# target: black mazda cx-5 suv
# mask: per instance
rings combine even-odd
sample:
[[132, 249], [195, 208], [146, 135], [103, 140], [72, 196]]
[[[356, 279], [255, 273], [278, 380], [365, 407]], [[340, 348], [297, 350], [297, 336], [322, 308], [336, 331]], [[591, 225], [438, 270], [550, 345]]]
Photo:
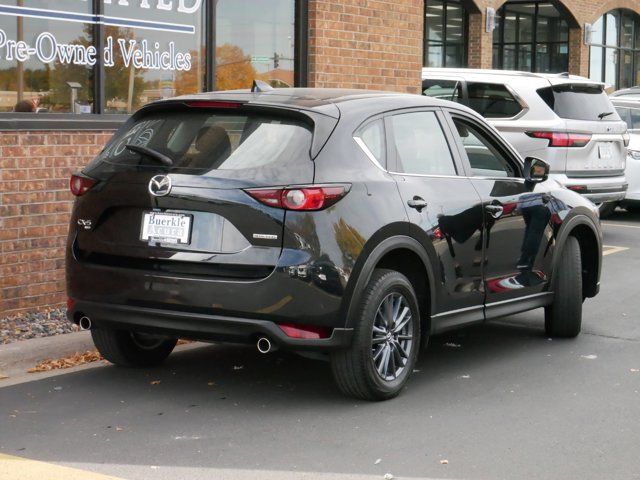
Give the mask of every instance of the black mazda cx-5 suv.
[[601, 262], [601, 231], [596, 207], [587, 200], [548, 178], [549, 165], [535, 158], [522, 159], [481, 117], [462, 105], [416, 95], [352, 90], [258, 88], [253, 91], [231, 91], [182, 97], [147, 105], [130, 118], [92, 163], [71, 178], [70, 188], [76, 196], [67, 248], [68, 317], [83, 328], [90, 328], [96, 346], [107, 360], [122, 366], [150, 366], [165, 360], [180, 338], [254, 343], [263, 354], [276, 348], [327, 354], [339, 389], [362, 399], [388, 399], [398, 394], [410, 376], [419, 351], [430, 335], [441, 331], [543, 306], [548, 336], [573, 337], [580, 332], [583, 300], [598, 293]]

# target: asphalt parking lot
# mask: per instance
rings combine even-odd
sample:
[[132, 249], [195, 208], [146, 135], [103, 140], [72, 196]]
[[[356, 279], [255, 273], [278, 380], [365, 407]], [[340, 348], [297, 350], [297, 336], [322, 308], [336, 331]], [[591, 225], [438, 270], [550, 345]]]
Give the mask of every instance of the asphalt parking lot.
[[[343, 398], [334, 386], [327, 364], [283, 354], [259, 355], [254, 348], [211, 345], [175, 353], [161, 369], [126, 370], [104, 365], [16, 385], [0, 387], [0, 453], [131, 479], [296, 478], [382, 478], [387, 472], [398, 478], [412, 477], [485, 479], [520, 478], [640, 479], [640, 293], [640, 216], [619, 212], [604, 222], [605, 250], [601, 295], [585, 303], [583, 334], [573, 341], [548, 340], [543, 333], [543, 312], [539, 310], [432, 339], [431, 348], [422, 355], [406, 391], [396, 400], [382, 403], [365, 403]], [[21, 466], [27, 479], [30, 462]]]

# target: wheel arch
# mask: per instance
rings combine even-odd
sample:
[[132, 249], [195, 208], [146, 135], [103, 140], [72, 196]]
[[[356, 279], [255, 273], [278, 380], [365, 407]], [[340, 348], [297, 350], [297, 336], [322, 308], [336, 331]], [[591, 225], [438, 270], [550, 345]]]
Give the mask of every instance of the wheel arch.
[[346, 315], [346, 327], [353, 328], [356, 321], [357, 302], [369, 281], [373, 272], [377, 268], [386, 268], [398, 271], [406, 276], [412, 284], [418, 298], [423, 332], [430, 332], [430, 313], [434, 311], [435, 290], [433, 270], [430, 257], [424, 247], [419, 241], [408, 235], [395, 235], [379, 242], [373, 247], [368, 255], [363, 255], [359, 260], [364, 259], [360, 265], [356, 265], [352, 276], [354, 280], [353, 287], [348, 295], [345, 294], [343, 310]]
[[595, 224], [587, 215], [579, 214], [565, 221], [558, 237], [554, 255], [553, 266], [553, 276], [555, 274], [566, 240], [571, 236], [576, 238], [580, 246], [582, 266], [583, 294], [584, 299], [592, 297], [598, 294], [602, 260], [602, 239], [599, 228]]

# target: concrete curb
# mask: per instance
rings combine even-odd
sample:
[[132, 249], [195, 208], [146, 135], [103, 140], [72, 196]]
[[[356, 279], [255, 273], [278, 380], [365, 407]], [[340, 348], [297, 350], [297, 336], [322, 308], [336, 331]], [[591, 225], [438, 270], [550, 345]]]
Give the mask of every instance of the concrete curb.
[[64, 357], [75, 353], [95, 349], [89, 331], [81, 331], [70, 333], [19, 341], [7, 344], [0, 345], [0, 386], [2, 386], [2, 377], [13, 377], [26, 374], [27, 370], [35, 366], [39, 361]]

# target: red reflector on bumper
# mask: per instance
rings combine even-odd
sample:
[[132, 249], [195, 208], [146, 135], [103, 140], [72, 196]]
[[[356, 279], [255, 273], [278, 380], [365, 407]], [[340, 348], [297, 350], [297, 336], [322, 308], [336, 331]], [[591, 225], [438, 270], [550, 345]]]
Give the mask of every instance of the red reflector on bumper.
[[325, 327], [285, 324], [279, 324], [280, 329], [284, 332], [287, 337], [299, 339], [318, 339], [329, 338], [330, 334], [330, 329]]
[[71, 310], [73, 307], [75, 303], [75, 300], [71, 298], [68, 298], [66, 303], [67, 307], [67, 310]]

